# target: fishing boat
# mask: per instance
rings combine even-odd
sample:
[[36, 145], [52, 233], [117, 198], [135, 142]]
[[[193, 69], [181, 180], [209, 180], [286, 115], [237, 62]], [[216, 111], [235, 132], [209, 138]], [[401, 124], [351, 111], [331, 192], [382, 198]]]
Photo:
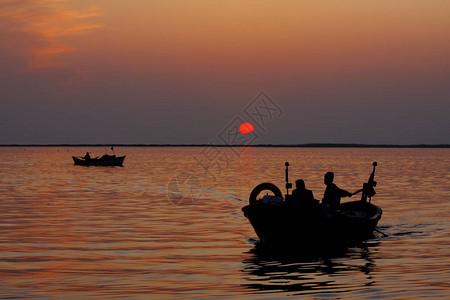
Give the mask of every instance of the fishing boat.
[[106, 154], [99, 158], [98, 157], [94, 158], [88, 158], [78, 157], [72, 156], [74, 163], [74, 165], [89, 166], [122, 166], [126, 156], [127, 155], [116, 157], [116, 155], [106, 155]]
[[[263, 183], [255, 187], [250, 195], [249, 204], [241, 209], [248, 219], [262, 243], [274, 244], [285, 243], [303, 244], [337, 242], [366, 239], [372, 236], [382, 215], [382, 209], [370, 202], [375, 193], [376, 180], [374, 181], [376, 162], [373, 163], [373, 170], [367, 183], [363, 183], [363, 188], [353, 193], [353, 195], [362, 192], [361, 200], [342, 203], [337, 210], [318, 202], [314, 204], [298, 208], [287, 205], [288, 201], [292, 196], [288, 193], [292, 185], [288, 180], [288, 162], [286, 162], [286, 182], [287, 194], [283, 196], [279, 188], [271, 183]], [[259, 193], [266, 190], [271, 191], [273, 195], [267, 195], [258, 200]]]

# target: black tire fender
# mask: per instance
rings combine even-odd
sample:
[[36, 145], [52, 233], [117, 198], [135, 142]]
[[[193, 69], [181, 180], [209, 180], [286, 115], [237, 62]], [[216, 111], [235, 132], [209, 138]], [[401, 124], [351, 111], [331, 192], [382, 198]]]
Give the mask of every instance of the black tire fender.
[[271, 183], [267, 182], [266, 183], [262, 183], [256, 186], [252, 191], [249, 198], [249, 202], [250, 204], [254, 204], [259, 202], [257, 199], [258, 196], [262, 191], [267, 190], [271, 191], [274, 195], [283, 199], [283, 196], [281, 190], [275, 185]]

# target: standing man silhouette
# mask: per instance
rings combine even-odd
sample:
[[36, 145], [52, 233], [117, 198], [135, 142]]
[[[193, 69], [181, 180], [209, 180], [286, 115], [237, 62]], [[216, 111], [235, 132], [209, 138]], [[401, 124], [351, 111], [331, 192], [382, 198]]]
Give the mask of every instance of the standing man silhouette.
[[352, 195], [351, 193], [338, 187], [333, 183], [334, 177], [334, 173], [332, 172], [327, 172], [324, 176], [324, 182], [327, 186], [325, 190], [323, 200], [322, 198], [322, 203], [329, 206], [334, 209], [337, 210], [339, 207], [341, 199], [341, 197], [351, 197]]

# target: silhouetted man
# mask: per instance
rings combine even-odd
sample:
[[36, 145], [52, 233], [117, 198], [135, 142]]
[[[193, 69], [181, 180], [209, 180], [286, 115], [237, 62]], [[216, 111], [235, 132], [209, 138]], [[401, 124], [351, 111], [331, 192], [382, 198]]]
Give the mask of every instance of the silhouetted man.
[[293, 201], [296, 208], [304, 208], [313, 204], [319, 203], [314, 198], [312, 191], [305, 188], [305, 184], [303, 180], [301, 179], [300, 179], [296, 181], [296, 188], [292, 192]]
[[86, 155], [82, 158], [85, 159], [86, 161], [91, 159], [89, 152], [86, 152]]
[[322, 198], [322, 203], [327, 205], [336, 210], [339, 208], [341, 197], [351, 197], [352, 195], [350, 192], [343, 190], [339, 188], [333, 183], [334, 177], [334, 173], [332, 172], [327, 172], [324, 176], [324, 182], [327, 186], [325, 190], [323, 200]]

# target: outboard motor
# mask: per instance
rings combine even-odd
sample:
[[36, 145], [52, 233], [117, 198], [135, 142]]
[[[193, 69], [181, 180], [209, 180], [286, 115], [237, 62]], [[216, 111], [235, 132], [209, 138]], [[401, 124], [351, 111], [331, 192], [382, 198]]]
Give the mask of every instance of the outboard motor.
[[374, 189], [375, 186], [376, 188], [377, 183], [378, 182], [374, 181], [375, 171], [376, 165], [377, 167], [377, 162], [373, 162], [373, 170], [369, 178], [368, 182], [363, 184], [362, 194], [361, 201], [366, 202], [367, 202], [367, 197], [369, 197], [369, 204], [371, 201], [371, 199], [376, 193]]

